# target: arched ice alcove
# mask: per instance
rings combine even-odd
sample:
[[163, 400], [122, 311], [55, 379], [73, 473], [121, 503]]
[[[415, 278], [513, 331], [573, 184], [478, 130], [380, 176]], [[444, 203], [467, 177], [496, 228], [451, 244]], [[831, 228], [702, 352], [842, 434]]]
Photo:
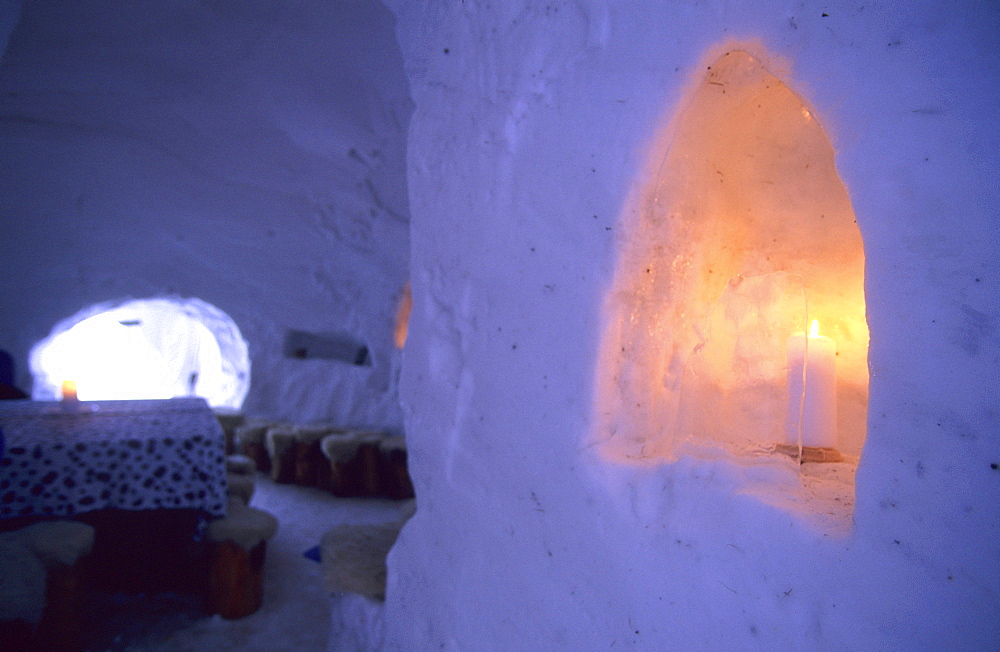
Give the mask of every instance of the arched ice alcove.
[[814, 319], [836, 344], [837, 448], [849, 458], [860, 456], [866, 423], [868, 330], [865, 318], [863, 245], [848, 194], [836, 171], [833, 148], [812, 108], [767, 68], [759, 47], [727, 47], [708, 61], [654, 148], [645, 186], [638, 188], [624, 214], [626, 232], [614, 285], [606, 307], [608, 319], [598, 369], [598, 426], [593, 437], [607, 457], [621, 461], [672, 459], [680, 454], [767, 454], [783, 441], [789, 412], [788, 339]]

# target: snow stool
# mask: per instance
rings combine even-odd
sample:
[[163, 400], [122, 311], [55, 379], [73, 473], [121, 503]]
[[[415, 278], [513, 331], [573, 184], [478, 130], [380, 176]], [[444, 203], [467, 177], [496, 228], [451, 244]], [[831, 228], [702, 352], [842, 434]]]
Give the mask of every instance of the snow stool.
[[297, 427], [295, 432], [296, 436], [294, 446], [294, 481], [297, 485], [312, 487], [329, 491], [331, 487], [331, 471], [329, 463], [321, 450], [321, 442], [324, 437], [332, 434], [345, 432], [344, 429], [329, 425], [307, 425]]
[[275, 535], [279, 523], [273, 515], [262, 510], [250, 507], [237, 498], [229, 500], [227, 515], [210, 523], [205, 534], [211, 546], [210, 559], [209, 598], [212, 609], [226, 619], [237, 619], [250, 615], [259, 609], [263, 600], [263, 570], [267, 541]]
[[333, 494], [340, 497], [375, 496], [380, 492], [379, 470], [379, 442], [386, 436], [382, 432], [350, 431], [345, 433], [329, 435], [321, 440], [322, 454], [328, 459], [331, 470], [330, 489]]
[[275, 483], [292, 484], [295, 480], [295, 454], [296, 428], [290, 424], [277, 424], [267, 429], [264, 438], [265, 446], [270, 459], [270, 476]]
[[255, 488], [255, 463], [249, 456], [234, 454], [226, 456], [227, 488], [227, 493], [230, 498], [236, 497], [242, 500], [244, 504], [250, 504]]
[[270, 421], [262, 419], [251, 419], [234, 428], [235, 447], [237, 452], [244, 454], [254, 460], [257, 469], [266, 473], [271, 470], [270, 458], [264, 442], [266, 431], [274, 424]]
[[78, 648], [82, 626], [82, 575], [78, 562], [93, 550], [95, 535], [94, 528], [83, 523], [68, 521], [52, 521], [39, 523], [0, 535], [0, 642], [0, 649], [43, 649], [63, 652]]

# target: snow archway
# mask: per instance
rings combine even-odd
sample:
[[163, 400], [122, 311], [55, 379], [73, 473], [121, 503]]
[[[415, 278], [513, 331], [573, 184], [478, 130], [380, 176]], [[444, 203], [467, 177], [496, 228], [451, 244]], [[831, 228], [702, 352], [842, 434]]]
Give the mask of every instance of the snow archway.
[[201, 396], [213, 407], [239, 409], [249, 389], [250, 367], [247, 345], [235, 323], [224, 312], [198, 299], [152, 298], [92, 306], [56, 325], [51, 334], [33, 347], [30, 357], [31, 372], [34, 379], [32, 397], [36, 400], [58, 399], [63, 381], [74, 381], [81, 400], [169, 398], [183, 396]]

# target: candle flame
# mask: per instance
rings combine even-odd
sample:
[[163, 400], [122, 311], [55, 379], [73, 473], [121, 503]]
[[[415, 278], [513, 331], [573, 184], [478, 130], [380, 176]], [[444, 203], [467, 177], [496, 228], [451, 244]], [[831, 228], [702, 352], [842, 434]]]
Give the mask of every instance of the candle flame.
[[811, 321], [811, 325], [809, 333], [809, 337], [819, 337], [819, 321], [815, 319]]
[[75, 381], [69, 380], [64, 380], [61, 385], [62, 393], [62, 399], [66, 401], [74, 401], [78, 399], [77, 390], [77, 385]]

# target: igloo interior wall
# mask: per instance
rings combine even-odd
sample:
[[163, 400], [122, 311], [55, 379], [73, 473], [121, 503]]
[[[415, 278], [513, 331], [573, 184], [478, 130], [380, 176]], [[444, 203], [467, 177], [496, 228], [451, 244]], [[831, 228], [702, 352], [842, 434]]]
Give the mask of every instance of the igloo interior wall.
[[[996, 568], [1000, 553], [1000, 452], [995, 378], [1000, 352], [996, 205], [1000, 9], [988, 1], [823, 2], [512, 0], [508, 2], [316, 2], [82, 3], [0, 0], [0, 212], [6, 240], [0, 263], [0, 347], [14, 353], [21, 386], [29, 385], [27, 352], [60, 321], [95, 303], [154, 296], [199, 297], [232, 317], [247, 342], [254, 376], [244, 411], [300, 421], [328, 418], [404, 431], [418, 506], [389, 555], [386, 599], [346, 625], [372, 649], [990, 649], [1000, 637]], [[816, 312], [841, 349], [841, 429], [846, 453], [858, 456], [853, 509], [801, 500], [807, 469], [785, 458], [732, 456], [765, 444], [763, 429], [733, 433], [718, 415], [697, 411], [690, 430], [672, 404], [740, 396], [753, 388], [720, 386], [736, 377], [781, 377], [758, 353], [802, 326]], [[283, 354], [286, 333], [344, 332], [365, 341], [374, 356], [371, 368]], [[412, 313], [402, 352], [393, 346], [393, 319], [407, 279], [412, 281]], [[746, 321], [769, 326], [745, 354]], [[690, 359], [702, 339], [722, 354]], [[691, 158], [673, 146], [699, 140]]]
[[[392, 551], [384, 625], [389, 648], [417, 639], [444, 649], [804, 649], [974, 647], [996, 639], [996, 589], [983, 583], [997, 565], [997, 458], [995, 379], [997, 344], [995, 203], [996, 91], [998, 11], [982, 3], [754, 2], [544, 2], [419, 4], [398, 0], [399, 35], [416, 106], [409, 135], [413, 311], [400, 392], [410, 431], [418, 509]], [[840, 348], [841, 445], [858, 464], [797, 464], [781, 455], [747, 456], [780, 434], [736, 427], [724, 410], [745, 411], [757, 388], [733, 386], [757, 372], [771, 389], [782, 384], [788, 339], [812, 314]], [[809, 493], [830, 479], [812, 474], [840, 466], [857, 477], [843, 493]], [[758, 319], [767, 329], [747, 342], [745, 323]]]
[[838, 448], [856, 458], [864, 441], [868, 378], [868, 331], [865, 319], [863, 245], [849, 196], [836, 171], [833, 148], [813, 110], [766, 67], [760, 46], [727, 44], [720, 56], [718, 46], [706, 58], [673, 119], [655, 142], [643, 185], [622, 213], [627, 233], [608, 307], [610, 322], [598, 371], [597, 429], [594, 435], [608, 454], [624, 459], [675, 457], [679, 451], [713, 447], [744, 454], [773, 450], [776, 443], [783, 443], [792, 400], [788, 395], [788, 339], [816, 318], [837, 343]]
[[[0, 62], [0, 196], [5, 245], [0, 262], [0, 346], [14, 354], [18, 386], [31, 391], [29, 351], [61, 322], [91, 307], [147, 297], [206, 301], [231, 317], [247, 342], [253, 374], [242, 409], [248, 414], [304, 422], [328, 419], [351, 426], [403, 430], [397, 387], [401, 354], [393, 344], [394, 312], [409, 273], [409, 223], [405, 167], [406, 128], [412, 106], [390, 12], [378, 2], [243, 5], [239, 3], [170, 3], [153, 6], [4, 1], [0, 6], [3, 52]], [[337, 360], [286, 356], [284, 345], [290, 332], [341, 335], [370, 351], [370, 365], [359, 366]]]

